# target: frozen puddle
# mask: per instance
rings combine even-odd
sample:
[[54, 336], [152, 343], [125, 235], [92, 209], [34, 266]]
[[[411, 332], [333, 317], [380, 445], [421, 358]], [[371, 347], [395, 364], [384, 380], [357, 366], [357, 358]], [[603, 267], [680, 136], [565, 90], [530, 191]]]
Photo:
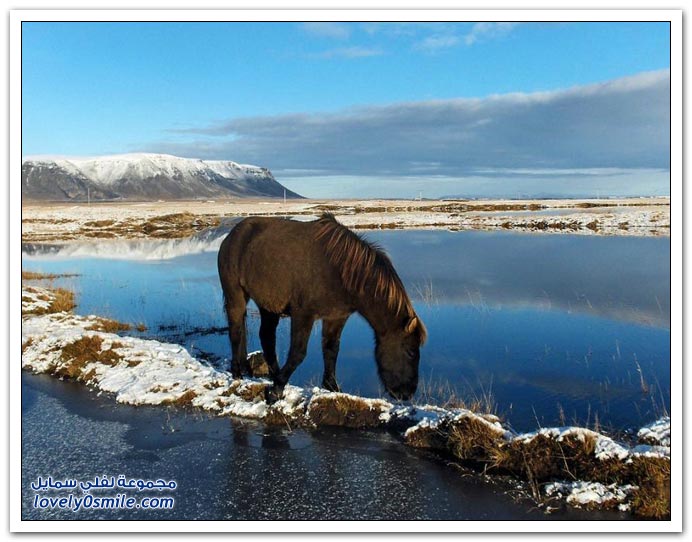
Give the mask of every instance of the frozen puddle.
[[[181, 346], [100, 331], [98, 316], [81, 316], [66, 312], [32, 315], [51, 307], [54, 290], [23, 286], [22, 365], [24, 369], [83, 382], [97, 390], [112, 393], [118, 402], [133, 405], [188, 405], [219, 414], [264, 420], [268, 424], [332, 425], [350, 427], [386, 427], [402, 431], [404, 443], [414, 447], [429, 448], [468, 462], [533, 480], [552, 481], [544, 490], [548, 497], [560, 497], [577, 506], [616, 506], [626, 510], [640, 487], [636, 483], [643, 464], [670, 472], [670, 418], [664, 418], [638, 431], [639, 444], [631, 447], [591, 430], [577, 427], [545, 428], [531, 433], [517, 434], [505, 427], [495, 415], [475, 413], [464, 409], [444, 409], [433, 406], [400, 406], [387, 401], [287, 385], [283, 399], [272, 405], [266, 405], [263, 391], [270, 381], [259, 379], [233, 380], [229, 374], [202, 363]], [[558, 478], [566, 473], [601, 478], [564, 482]], [[528, 465], [526, 456], [540, 456], [535, 465]], [[605, 483], [613, 478], [618, 483]]]

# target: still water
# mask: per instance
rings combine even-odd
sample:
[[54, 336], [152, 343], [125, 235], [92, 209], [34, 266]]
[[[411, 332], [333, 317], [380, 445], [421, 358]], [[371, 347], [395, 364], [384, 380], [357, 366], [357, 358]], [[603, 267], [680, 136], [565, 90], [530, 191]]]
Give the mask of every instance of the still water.
[[[123, 406], [80, 385], [46, 376], [22, 374], [22, 518], [33, 520], [89, 520], [104, 519], [151, 520], [531, 520], [632, 520], [626, 513], [614, 511], [589, 512], [568, 507], [547, 514], [519, 495], [516, 486], [488, 480], [478, 476], [464, 476], [432, 455], [400, 445], [399, 437], [379, 431], [356, 431], [329, 427], [310, 432], [282, 427], [266, 427], [254, 421], [214, 417], [185, 409]], [[39, 476], [86, 481], [105, 474], [133, 479], [175, 480], [178, 488], [164, 494], [176, 500], [173, 509], [92, 510], [42, 510], [33, 508], [36, 492], [29, 489]], [[127, 492], [128, 497], [140, 498], [146, 492]], [[80, 489], [73, 492], [75, 497], [83, 496]]]
[[[670, 409], [670, 238], [605, 237], [569, 235], [538, 235], [504, 232], [384, 231], [366, 234], [388, 252], [428, 330], [429, 338], [421, 354], [421, 381], [417, 401], [444, 402], [452, 393], [466, 400], [491, 397], [497, 413], [518, 431], [535, 429], [539, 425], [584, 424], [618, 430], [634, 429], [655, 419]], [[23, 269], [57, 273], [76, 273], [80, 275], [55, 281], [76, 290], [80, 314], [99, 314], [148, 327], [143, 336], [183, 344], [195, 354], [225, 369], [229, 352], [223, 311], [214, 250], [160, 259], [141, 259], [156, 252], [145, 250], [140, 242], [130, 256], [126, 248], [111, 257], [91, 257], [88, 250], [68, 256], [25, 256]], [[370, 396], [383, 394], [377, 378], [373, 354], [373, 333], [365, 321], [354, 313], [344, 331], [336, 374], [343, 391]], [[321, 381], [320, 325], [316, 325], [310, 342], [308, 355], [291, 380], [296, 385], [312, 385]], [[249, 305], [248, 351], [259, 349], [257, 310]], [[289, 346], [289, 320], [284, 320], [279, 327], [277, 351], [284, 360]]]

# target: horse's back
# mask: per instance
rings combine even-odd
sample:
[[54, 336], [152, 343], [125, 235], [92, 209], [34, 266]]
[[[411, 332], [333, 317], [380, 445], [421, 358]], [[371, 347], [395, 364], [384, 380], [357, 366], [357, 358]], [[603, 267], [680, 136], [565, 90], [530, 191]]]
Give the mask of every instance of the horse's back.
[[299, 305], [304, 308], [318, 312], [324, 312], [326, 298], [340, 297], [341, 284], [338, 275], [329, 263], [319, 243], [315, 243], [315, 226], [313, 222], [302, 222], [279, 218], [263, 217], [250, 217], [239, 223], [223, 242], [219, 254], [219, 269], [223, 284], [224, 277], [238, 286], [261, 307], [276, 313], [290, 312], [291, 308]]

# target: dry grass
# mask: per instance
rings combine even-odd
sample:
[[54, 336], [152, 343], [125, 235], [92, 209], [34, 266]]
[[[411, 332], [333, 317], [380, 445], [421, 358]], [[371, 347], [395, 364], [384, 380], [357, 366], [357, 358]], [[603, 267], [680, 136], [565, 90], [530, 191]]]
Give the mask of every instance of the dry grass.
[[600, 461], [595, 458], [594, 453], [596, 441], [593, 437], [587, 436], [583, 440], [575, 436], [566, 436], [560, 441], [550, 436], [540, 434], [527, 441], [515, 440], [505, 446], [497, 463], [497, 468], [513, 473], [531, 482], [543, 482], [556, 479], [583, 479], [600, 481], [600, 473], [597, 477], [593, 476], [596, 465], [601, 466]]
[[92, 371], [86, 374], [84, 372], [86, 365], [93, 362], [100, 363], [104, 365], [113, 366], [119, 363], [124, 357], [112, 348], [117, 346], [115, 342], [109, 349], [103, 350], [103, 341], [101, 337], [95, 335], [93, 336], [85, 336], [63, 347], [60, 356], [60, 363], [54, 368], [53, 372], [56, 376], [79, 380], [90, 380], [93, 375]]
[[116, 237], [116, 234], [110, 231], [106, 230], [98, 230], [94, 231], [86, 231], [80, 232], [86, 237], [103, 239], [114, 238]]
[[256, 352], [248, 356], [247, 361], [251, 376], [256, 377], [264, 377], [269, 375], [269, 367], [262, 353], [263, 352]]
[[143, 332], [147, 331], [148, 328], [147, 327], [144, 323], [140, 322], [135, 327], [135, 329], [139, 332]]
[[158, 216], [139, 223], [122, 223], [118, 229], [125, 229], [130, 233], [138, 233], [148, 237], [159, 238], [178, 238], [190, 236], [204, 229], [220, 225], [220, 218], [207, 216], [199, 216], [188, 212]]
[[596, 435], [566, 435], [559, 441], [551, 436], [540, 434], [529, 440], [504, 440], [502, 431], [471, 417], [464, 417], [458, 420], [444, 420], [435, 427], [421, 427], [406, 434], [406, 443], [410, 446], [435, 450], [473, 468], [480, 468], [485, 474], [507, 474], [528, 481], [535, 499], [541, 501], [540, 485], [548, 481], [565, 480], [586, 480], [610, 484], [630, 484], [637, 487], [632, 498], [632, 511], [641, 518], [664, 519], [670, 516], [670, 462], [668, 458], [635, 456], [629, 462], [614, 458], [602, 460], [595, 457]]
[[[369, 223], [361, 224], [359, 223], [351, 225], [350, 228], [355, 230], [356, 229], [372, 230], [381, 229], [402, 229], [404, 224], [392, 222], [387, 223]], [[443, 224], [434, 224], [437, 225], [445, 225]]]
[[32, 337], [29, 337], [27, 340], [22, 343], [21, 350], [22, 353], [23, 355], [26, 350], [26, 349], [30, 347], [33, 343], [34, 342]]
[[282, 410], [274, 405], [271, 405], [262, 419], [263, 422], [268, 425], [293, 427], [293, 426], [300, 425], [302, 420], [300, 418], [287, 416]]
[[124, 331], [128, 331], [132, 329], [131, 325], [126, 323], [120, 322], [116, 320], [102, 317], [98, 317], [94, 323], [88, 327], [85, 328], [86, 330], [108, 332], [106, 333], [116, 333]]
[[62, 288], [57, 288], [53, 290], [52, 289], [53, 299], [48, 310], [49, 313], [64, 312], [68, 312], [74, 309], [76, 305], [74, 293], [72, 291]]
[[306, 414], [310, 421], [316, 425], [326, 425], [356, 428], [375, 427], [381, 425], [380, 415], [387, 410], [387, 402], [376, 400], [367, 400], [339, 393], [313, 397], [309, 404]]
[[236, 380], [234, 380], [225, 391], [219, 395], [228, 397], [234, 395], [241, 397], [244, 401], [254, 402], [258, 399], [264, 400], [267, 384], [262, 382], [247, 382]]
[[452, 455], [460, 459], [481, 462], [486, 464], [495, 465], [501, 456], [502, 431], [492, 427], [477, 418], [470, 416], [461, 419], [452, 424], [449, 431], [448, 442]]
[[643, 517], [655, 519], [669, 519], [671, 511], [671, 484], [670, 461], [666, 459], [640, 457], [633, 460], [629, 467], [632, 479], [637, 481], [638, 488], [634, 493], [632, 503], [632, 509], [635, 514]]
[[[74, 309], [76, 305], [74, 293], [72, 291], [62, 288], [58, 288], [50, 290], [50, 295], [38, 294], [39, 291], [31, 288], [25, 288], [28, 292], [36, 294], [38, 299], [49, 303], [49, 307], [36, 307], [30, 310], [22, 310], [22, 315], [35, 315], [52, 314], [62, 312], [68, 312]], [[27, 296], [22, 296], [22, 302], [30, 303], [34, 300]]]
[[497, 417], [498, 408], [492, 390], [492, 380], [486, 385], [479, 382], [475, 389], [468, 384], [468, 392], [463, 394], [448, 380], [438, 380], [421, 378], [418, 387], [418, 396], [420, 404], [428, 404], [438, 406], [445, 409], [464, 409], [479, 414], [489, 414]]
[[194, 390], [188, 390], [176, 398], [169, 398], [162, 401], [161, 404], [166, 405], [172, 405], [181, 407], [186, 406], [191, 406], [192, 402], [198, 395]]
[[62, 274], [44, 273], [22, 270], [21, 277], [22, 280], [51, 280], [59, 278], [68, 277], [79, 276], [76, 274], [70, 274], [66, 273]]
[[84, 223], [85, 226], [90, 227], [94, 227], [99, 228], [111, 226], [116, 222], [113, 220], [107, 219], [109, 220], [103, 220], [89, 221]]
[[23, 235], [23, 241], [45, 242], [55, 240], [66, 240], [83, 237], [100, 239], [115, 238], [128, 238], [149, 237], [163, 239], [170, 239], [188, 237], [204, 229], [219, 226], [220, 218], [216, 216], [198, 215], [187, 212], [183, 212], [152, 217], [148, 219], [131, 219], [120, 221], [109, 219], [86, 221], [77, 232], [58, 234], [41, 234]]

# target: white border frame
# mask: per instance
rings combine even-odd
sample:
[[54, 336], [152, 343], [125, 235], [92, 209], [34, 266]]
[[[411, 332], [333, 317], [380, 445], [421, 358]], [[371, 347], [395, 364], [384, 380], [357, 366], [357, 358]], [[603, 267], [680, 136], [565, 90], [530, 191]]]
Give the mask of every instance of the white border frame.
[[[682, 290], [683, 246], [682, 92], [683, 68], [682, 11], [678, 10], [412, 10], [283, 10], [276, 10], [21, 10], [9, 12], [9, 152], [9, 245], [10, 255], [9, 306], [10, 448], [9, 527], [12, 532], [273, 532], [367, 532], [371, 533], [492, 532], [524, 532], [537, 530], [555, 532], [678, 532], [682, 530], [683, 385], [682, 372], [683, 350], [683, 294]], [[671, 339], [671, 414], [673, 439], [672, 456], [672, 501], [671, 520], [667, 522], [635, 521], [624, 522], [596, 521], [571, 522], [459, 521], [356, 521], [352, 522], [322, 521], [21, 521], [21, 500], [11, 496], [21, 492], [21, 471], [15, 467], [21, 460], [21, 388], [18, 384], [22, 369], [16, 360], [21, 358], [21, 321], [11, 316], [20, 314], [21, 196], [20, 184], [15, 172], [21, 171], [21, 22], [38, 21], [203, 21], [222, 20], [245, 21], [404, 21], [408, 20], [429, 21], [619, 21], [658, 20], [671, 22]]]

